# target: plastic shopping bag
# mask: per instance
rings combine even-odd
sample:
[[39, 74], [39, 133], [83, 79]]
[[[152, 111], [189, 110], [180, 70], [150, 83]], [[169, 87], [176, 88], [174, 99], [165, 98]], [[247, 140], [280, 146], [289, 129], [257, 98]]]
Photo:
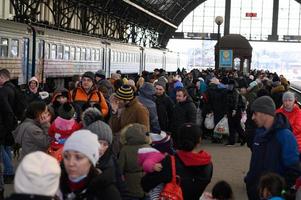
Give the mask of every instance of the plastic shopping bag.
[[229, 135], [229, 130], [228, 119], [226, 116], [222, 118], [215, 127], [214, 130], [214, 132], [224, 135]]
[[206, 115], [206, 119], [205, 117], [204, 125], [206, 129], [214, 129], [214, 115], [213, 113], [209, 113], [207, 114]]

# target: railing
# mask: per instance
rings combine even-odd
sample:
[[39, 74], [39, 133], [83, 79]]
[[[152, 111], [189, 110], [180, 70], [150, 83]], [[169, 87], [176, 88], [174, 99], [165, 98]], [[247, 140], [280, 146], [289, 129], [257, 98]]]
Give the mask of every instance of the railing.
[[297, 98], [297, 102], [301, 108], [301, 90], [298, 89], [292, 86], [290, 86], [290, 90], [294, 92], [295, 93]]

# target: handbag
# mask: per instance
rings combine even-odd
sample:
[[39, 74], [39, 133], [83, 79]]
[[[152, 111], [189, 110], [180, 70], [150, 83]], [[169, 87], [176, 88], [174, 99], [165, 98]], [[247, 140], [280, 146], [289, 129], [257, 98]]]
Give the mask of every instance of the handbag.
[[171, 182], [167, 183], [164, 187], [160, 194], [159, 200], [184, 200], [182, 190], [179, 183], [180, 181], [180, 177], [176, 175], [175, 157], [176, 156], [169, 156], [171, 157], [172, 173], [172, 178]]
[[204, 125], [206, 129], [214, 129], [214, 115], [213, 113], [209, 113], [207, 114], [206, 115], [206, 119], [205, 117]]
[[228, 119], [225, 115], [217, 124], [214, 129], [214, 132], [217, 133], [224, 135], [229, 135], [229, 130]]

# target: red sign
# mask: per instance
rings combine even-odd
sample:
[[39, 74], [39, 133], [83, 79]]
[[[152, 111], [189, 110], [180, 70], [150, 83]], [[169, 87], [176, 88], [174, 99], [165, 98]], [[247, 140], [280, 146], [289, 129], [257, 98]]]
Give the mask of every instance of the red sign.
[[244, 15], [247, 17], [257, 17], [257, 13], [249, 12], [248, 12]]

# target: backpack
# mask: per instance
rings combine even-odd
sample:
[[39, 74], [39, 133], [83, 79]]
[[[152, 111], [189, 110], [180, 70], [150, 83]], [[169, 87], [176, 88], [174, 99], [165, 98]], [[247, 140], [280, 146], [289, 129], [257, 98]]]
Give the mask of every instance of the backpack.
[[24, 118], [24, 114], [27, 107], [27, 102], [24, 93], [18, 88], [11, 84], [9, 84], [8, 87], [10, 87], [14, 92], [14, 100], [12, 108], [15, 116], [17, 119], [18, 120], [22, 121]]
[[172, 171], [172, 178], [171, 182], [167, 183], [164, 187], [160, 194], [159, 200], [184, 200], [182, 190], [179, 183], [179, 179], [180, 177], [176, 175], [175, 157], [176, 156], [169, 156], [171, 157]]

